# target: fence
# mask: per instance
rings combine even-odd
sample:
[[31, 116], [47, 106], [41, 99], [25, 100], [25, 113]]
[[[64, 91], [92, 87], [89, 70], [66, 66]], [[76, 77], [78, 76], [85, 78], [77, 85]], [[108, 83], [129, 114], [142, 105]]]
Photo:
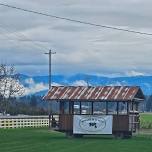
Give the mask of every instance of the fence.
[[32, 127], [44, 127], [49, 126], [49, 117], [47, 116], [0, 116], [0, 128], [17, 128]]

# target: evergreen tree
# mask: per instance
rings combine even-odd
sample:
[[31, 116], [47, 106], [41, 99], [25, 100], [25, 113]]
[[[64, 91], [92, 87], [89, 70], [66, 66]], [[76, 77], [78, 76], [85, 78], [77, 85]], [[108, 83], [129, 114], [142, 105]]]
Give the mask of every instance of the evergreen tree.
[[150, 96], [149, 97], [146, 102], [146, 111], [151, 112], [152, 110], [152, 95]]

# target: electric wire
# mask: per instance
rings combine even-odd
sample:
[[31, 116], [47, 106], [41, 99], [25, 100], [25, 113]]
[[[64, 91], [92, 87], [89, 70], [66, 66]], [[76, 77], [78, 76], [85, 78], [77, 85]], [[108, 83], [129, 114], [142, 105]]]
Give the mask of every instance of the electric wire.
[[105, 25], [93, 23], [92, 22], [88, 22], [80, 20], [73, 19], [59, 16], [49, 14], [33, 10], [26, 9], [19, 7], [15, 6], [2, 3], [0, 3], [0, 5], [6, 7], [22, 11], [32, 13], [39, 15], [45, 16], [58, 19], [63, 20], [64, 20], [77, 23], [88, 25], [98, 27], [110, 29], [120, 31], [131, 33], [137, 34], [146, 35], [152, 36], [152, 33], [144, 32], [133, 30], [120, 28], [112, 26]]

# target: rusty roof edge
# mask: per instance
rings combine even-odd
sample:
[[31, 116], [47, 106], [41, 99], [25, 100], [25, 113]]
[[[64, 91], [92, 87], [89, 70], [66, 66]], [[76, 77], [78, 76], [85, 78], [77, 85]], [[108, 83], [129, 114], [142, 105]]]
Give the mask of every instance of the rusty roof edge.
[[[144, 98], [144, 95], [141, 88], [139, 87], [141, 86], [51, 86], [53, 87], [49, 90], [47, 92], [43, 98], [41, 99], [49, 101], [56, 100], [62, 100], [60, 101], [65, 100], [78, 100], [76, 101], [80, 100], [84, 100], [83, 101], [89, 100], [87, 99], [60, 99], [54, 98], [56, 99], [50, 99], [48, 98], [48, 94], [49, 94], [52, 88], [56, 87], [60, 87], [73, 88], [77, 88], [78, 87], [83, 88], [84, 87], [89, 88], [104, 87], [125, 87], [132, 88], [136, 88], [135, 91], [136, 91], [132, 97], [129, 101], [131, 101], [133, 100], [138, 92], [139, 90], [140, 92], [143, 98]], [[107, 101], [106, 99], [89, 99], [91, 101], [101, 101], [99, 102], [103, 101]], [[122, 100], [116, 99], [111, 99], [113, 100], [108, 100], [111, 101], [122, 101]], [[124, 101], [128, 101], [127, 99], [125, 100], [123, 100]]]
[[[86, 102], [130, 102], [134, 100], [128, 100], [130, 99], [124, 100], [117, 100], [119, 99], [115, 100], [111, 100], [101, 99], [88, 99], [90, 100], [86, 99], [48, 99], [45, 101], [68, 101], [73, 102], [77, 101]], [[141, 98], [141, 100], [142, 100], [142, 99]]]
[[[61, 85], [57, 86], [51, 86], [54, 87], [89, 87], [87, 88], [94, 87], [135, 87], [140, 88], [140, 86], [136, 85], [135, 86], [127, 85], [99, 85], [85, 86], [77, 86], [67, 85], [63, 86], [65, 85]], [[49, 90], [51, 90], [50, 88]]]
[[41, 99], [43, 100], [47, 100], [44, 98], [47, 98], [47, 96], [50, 91], [49, 89], [45, 94], [43, 98]]
[[[140, 86], [134, 86], [132, 87], [137, 87], [138, 90], [136, 90], [136, 95], [135, 93], [131, 100], [132, 101], [134, 101], [136, 99], [142, 101], [146, 100], [145, 99], [145, 95], [143, 93], [142, 88], [141, 90]], [[143, 99], [137, 98], [135, 98], [137, 93], [139, 92], [139, 90], [141, 94], [142, 92]]]

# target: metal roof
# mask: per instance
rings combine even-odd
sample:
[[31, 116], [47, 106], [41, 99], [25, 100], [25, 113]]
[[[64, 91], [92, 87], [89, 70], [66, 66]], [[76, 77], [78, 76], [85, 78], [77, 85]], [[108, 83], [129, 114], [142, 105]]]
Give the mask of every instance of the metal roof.
[[[136, 86], [99, 86], [95, 87], [93, 86], [89, 87], [83, 86], [53, 86], [48, 92], [46, 96], [45, 95], [44, 100], [99, 100], [118, 101], [129, 101], [135, 99], [133, 98], [138, 98], [142, 100], [144, 99], [144, 96], [140, 88]], [[139, 97], [137, 96], [138, 94], [139, 96]]]

